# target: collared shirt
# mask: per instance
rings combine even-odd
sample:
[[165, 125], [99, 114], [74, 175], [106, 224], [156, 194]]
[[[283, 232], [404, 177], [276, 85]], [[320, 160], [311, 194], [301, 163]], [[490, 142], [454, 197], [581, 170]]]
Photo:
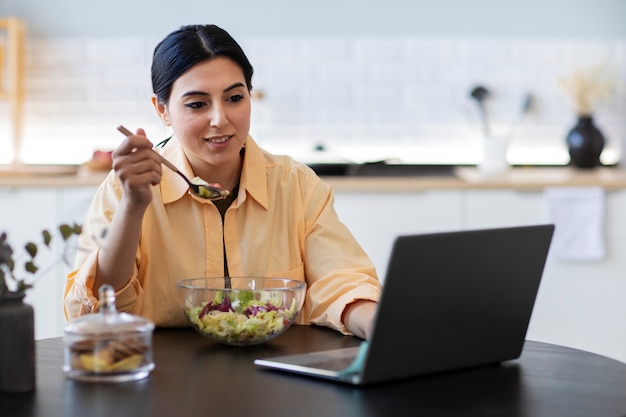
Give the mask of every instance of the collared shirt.
[[[287, 156], [272, 155], [263, 150], [249, 136], [247, 140], [238, 196], [225, 213], [223, 221], [217, 208], [212, 202], [189, 195], [187, 184], [174, 172], [164, 168], [160, 184], [152, 188], [153, 198], [144, 215], [134, 271], [127, 284], [115, 294], [117, 310], [143, 316], [161, 327], [189, 325], [178, 300], [176, 282], [181, 279], [210, 276], [224, 276], [224, 254], [227, 259], [230, 276], [283, 277], [307, 281], [307, 291], [304, 306], [296, 322], [300, 324], [315, 324], [329, 327], [348, 333], [340, 317], [348, 304], [361, 299], [378, 301], [381, 287], [372, 262], [347, 228], [339, 219], [334, 208], [334, 197], [331, 187], [323, 181], [308, 167]], [[112, 171], [98, 189], [84, 223], [74, 270], [68, 275], [64, 295], [65, 317], [71, 319], [98, 310], [99, 302], [92, 290], [96, 272], [100, 244], [123, 193], [121, 182]], [[173, 137], [160, 152], [190, 178], [194, 176], [179, 141]]]

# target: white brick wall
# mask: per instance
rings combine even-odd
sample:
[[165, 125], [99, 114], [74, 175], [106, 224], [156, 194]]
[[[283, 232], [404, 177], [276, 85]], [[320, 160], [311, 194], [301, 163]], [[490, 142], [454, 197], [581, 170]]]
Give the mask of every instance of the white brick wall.
[[[275, 152], [287, 152], [304, 159], [315, 144], [322, 143], [333, 152], [354, 160], [366, 160], [400, 156], [421, 162], [475, 163], [480, 158], [479, 131], [475, 123], [475, 105], [467, 96], [473, 84], [482, 83], [493, 92], [489, 105], [495, 130], [503, 131], [516, 119], [524, 93], [530, 91], [535, 98], [535, 107], [512, 142], [508, 159], [514, 163], [565, 163], [568, 159], [563, 137], [576, 120], [568, 98], [558, 87], [557, 79], [581, 65], [593, 65], [606, 62], [616, 66], [622, 83], [626, 85], [626, 41], [579, 40], [414, 38], [406, 37], [338, 38], [288, 38], [240, 39], [255, 69], [254, 87], [265, 92], [265, 100], [254, 103], [252, 133], [263, 146]], [[132, 128], [144, 126], [155, 143], [167, 134], [155, 116], [150, 103], [150, 66], [152, 50], [158, 38], [87, 38], [29, 39], [27, 45], [27, 94], [22, 158], [28, 163], [79, 163], [89, 159], [93, 150], [114, 148], [122, 138], [114, 129], [120, 122]], [[626, 94], [620, 93], [599, 107], [594, 117], [609, 142], [603, 159], [608, 163], [616, 162], [626, 136]], [[12, 157], [7, 105], [3, 101], [0, 105], [0, 163], [10, 162]]]

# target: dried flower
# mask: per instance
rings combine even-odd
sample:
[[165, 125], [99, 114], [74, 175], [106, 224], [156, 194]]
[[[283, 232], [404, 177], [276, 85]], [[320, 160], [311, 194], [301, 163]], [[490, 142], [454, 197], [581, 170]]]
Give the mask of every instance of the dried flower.
[[[34, 261], [39, 251], [38, 245], [33, 242], [26, 243], [24, 247], [27, 257], [23, 264], [23, 268], [26, 273], [31, 274], [31, 279], [24, 278], [18, 278], [15, 271], [16, 261], [14, 257], [14, 251], [8, 241], [7, 233], [3, 232], [0, 236], [0, 295], [4, 295], [10, 293], [21, 293], [33, 287], [33, 282], [40, 269]], [[67, 250], [68, 250], [67, 242], [72, 236], [81, 234], [81, 226], [75, 224], [72, 226], [65, 224], [61, 224], [58, 229], [65, 244], [62, 260], [68, 264]], [[41, 239], [46, 248], [51, 249], [52, 234], [47, 230], [43, 230], [41, 234]]]
[[576, 69], [570, 76], [559, 79], [560, 86], [570, 95], [573, 102], [574, 108], [578, 116], [591, 116], [597, 104], [601, 101], [610, 97], [617, 89], [616, 77], [610, 66], [604, 65], [596, 65], [585, 69], [581, 68]]

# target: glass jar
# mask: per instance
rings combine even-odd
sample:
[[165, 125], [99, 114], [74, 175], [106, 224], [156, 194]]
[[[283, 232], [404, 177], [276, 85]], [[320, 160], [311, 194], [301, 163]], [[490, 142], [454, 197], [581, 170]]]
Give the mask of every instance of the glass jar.
[[123, 382], [146, 378], [154, 367], [152, 356], [152, 334], [155, 326], [151, 321], [126, 313], [117, 313], [115, 305], [115, 293], [111, 285], [103, 285], [100, 289], [99, 293], [101, 304], [99, 312], [80, 317], [67, 324], [64, 331], [64, 364], [63, 369], [67, 376], [76, 380], [99, 382]]

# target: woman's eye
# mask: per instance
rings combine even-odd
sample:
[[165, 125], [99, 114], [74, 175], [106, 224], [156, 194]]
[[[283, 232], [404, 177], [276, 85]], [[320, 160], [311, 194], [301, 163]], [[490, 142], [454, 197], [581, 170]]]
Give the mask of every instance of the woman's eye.
[[228, 101], [235, 102], [236, 102], [240, 101], [244, 99], [244, 96], [242, 94], [239, 94], [232, 96], [228, 98]]
[[190, 103], [186, 103], [185, 106], [192, 109], [198, 109], [203, 107], [207, 104], [203, 102], [192, 102]]

